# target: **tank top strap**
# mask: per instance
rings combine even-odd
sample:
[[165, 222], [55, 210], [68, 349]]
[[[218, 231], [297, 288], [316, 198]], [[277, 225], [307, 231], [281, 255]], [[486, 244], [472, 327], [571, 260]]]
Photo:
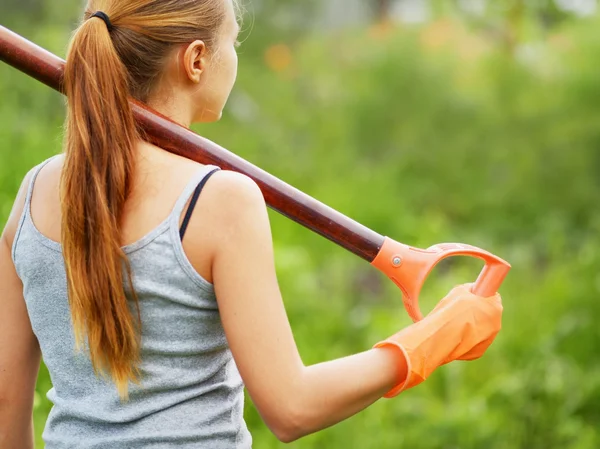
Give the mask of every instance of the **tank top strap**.
[[210, 283], [199, 274], [186, 255], [181, 238], [179, 222], [188, 201], [198, 186], [211, 174], [215, 171], [221, 170], [219, 167], [212, 165], [207, 165], [200, 168], [192, 177], [178, 198], [168, 219], [169, 224], [168, 229], [170, 240], [174, 253], [179, 265], [192, 281], [206, 293], [210, 298], [214, 298], [214, 286]]
[[193, 194], [199, 184], [209, 175], [213, 172], [221, 169], [214, 165], [205, 165], [198, 170], [192, 177], [184, 189], [179, 196], [174, 206], [170, 215], [171, 225], [175, 227], [179, 233], [179, 222], [185, 207], [192, 194]]

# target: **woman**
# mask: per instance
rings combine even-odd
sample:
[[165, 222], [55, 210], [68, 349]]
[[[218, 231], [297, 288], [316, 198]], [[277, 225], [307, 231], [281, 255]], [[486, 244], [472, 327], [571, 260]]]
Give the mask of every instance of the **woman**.
[[26, 174], [0, 242], [0, 448], [33, 448], [31, 417], [34, 387], [42, 355], [54, 384], [47, 397], [54, 403], [43, 434], [47, 448], [250, 448], [252, 440], [243, 419], [243, 387], [247, 388], [264, 421], [281, 441], [291, 441], [344, 420], [384, 396], [391, 397], [424, 381], [438, 366], [457, 359], [467, 360], [481, 357], [500, 329], [502, 309], [500, 297], [478, 298], [464, 286], [455, 288], [428, 317], [359, 354], [312, 366], [304, 366], [296, 347], [277, 284], [269, 222], [262, 193], [250, 178], [172, 155], [142, 140], [126, 98], [131, 95], [182, 125], [218, 120], [235, 80], [237, 67], [236, 40], [239, 30], [233, 0], [91, 0], [69, 47], [64, 83], [68, 104], [64, 153], [48, 159]]

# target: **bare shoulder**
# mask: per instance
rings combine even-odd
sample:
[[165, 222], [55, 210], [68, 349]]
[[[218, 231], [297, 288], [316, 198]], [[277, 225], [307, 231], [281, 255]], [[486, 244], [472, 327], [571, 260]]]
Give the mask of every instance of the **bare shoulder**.
[[11, 247], [15, 236], [20, 218], [23, 212], [27, 191], [33, 175], [34, 170], [32, 167], [24, 177], [22, 181], [9, 216], [1, 236], [2, 241], [8, 246]]
[[[197, 209], [190, 222], [184, 248], [188, 257], [196, 269], [200, 273], [210, 282], [214, 282], [215, 261], [226, 259], [228, 255], [232, 255], [232, 259], [239, 258], [245, 247], [250, 241], [267, 249], [270, 243], [270, 226], [265, 202], [261, 191], [256, 182], [247, 176], [233, 171], [221, 170], [213, 174], [206, 184], [199, 199]], [[208, 259], [211, 268], [205, 267]]]
[[255, 181], [251, 178], [238, 172], [222, 170], [214, 174], [206, 185], [205, 190], [205, 203], [211, 212], [210, 217], [212, 224], [224, 238], [239, 233], [246, 234], [257, 226], [268, 225], [268, 219], [265, 200], [261, 190]]
[[64, 153], [54, 157], [44, 165], [37, 175], [35, 182], [34, 196], [42, 198], [43, 202], [57, 201], [58, 190], [63, 166], [65, 161], [65, 156]]
[[248, 176], [238, 172], [222, 170], [214, 174], [211, 180], [210, 195], [214, 200], [232, 202], [237, 206], [242, 206], [244, 203], [250, 206], [263, 205], [265, 204], [264, 198], [262, 192], [256, 182]]
[[[57, 195], [61, 172], [64, 161], [64, 153], [48, 162], [39, 172], [36, 181], [34, 192], [34, 197], [37, 198], [41, 197], [41, 202], [44, 203], [55, 200], [53, 195]], [[32, 180], [36, 165], [27, 172], [22, 181], [4, 230], [2, 237], [7, 244], [12, 245], [17, 229], [19, 220], [22, 215], [29, 186]]]

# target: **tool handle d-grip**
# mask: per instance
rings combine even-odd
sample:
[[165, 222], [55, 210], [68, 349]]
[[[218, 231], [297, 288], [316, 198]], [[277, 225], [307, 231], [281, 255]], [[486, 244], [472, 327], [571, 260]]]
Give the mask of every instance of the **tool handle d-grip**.
[[415, 323], [423, 318], [418, 303], [419, 294], [427, 277], [432, 270], [441, 260], [455, 256], [466, 256], [478, 258], [484, 261], [485, 265], [471, 290], [476, 295], [486, 297], [492, 296], [497, 292], [510, 269], [509, 263], [487, 251], [470, 245], [453, 243], [447, 243], [435, 245], [425, 250], [408, 246], [386, 238], [378, 255], [371, 263], [387, 275], [402, 290], [404, 306]]
[[489, 297], [494, 295], [499, 289], [503, 281], [510, 269], [510, 265], [493, 261], [488, 261], [482, 270], [477, 280], [471, 290], [474, 295], [485, 297]]
[[433, 251], [437, 254], [431, 260], [432, 264], [431, 269], [442, 260], [454, 256], [468, 256], [478, 258], [484, 261], [485, 264], [479, 276], [471, 289], [472, 293], [478, 296], [487, 297], [493, 296], [499, 289], [510, 269], [510, 264], [502, 259], [489, 252], [475, 246], [464, 244], [448, 243], [433, 246], [426, 251]]

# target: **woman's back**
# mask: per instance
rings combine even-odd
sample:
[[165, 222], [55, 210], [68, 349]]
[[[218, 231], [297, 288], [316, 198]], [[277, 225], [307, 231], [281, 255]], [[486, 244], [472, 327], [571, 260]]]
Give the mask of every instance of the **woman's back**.
[[[125, 237], [123, 249], [131, 264], [133, 286], [138, 297], [141, 317], [141, 386], [130, 385], [128, 402], [121, 402], [113, 381], [96, 376], [87, 353], [76, 352], [67, 292], [61, 244], [50, 236], [61, 234], [51, 223], [60, 223], [57, 187], [63, 157], [54, 157], [37, 166], [32, 172], [23, 211], [14, 241], [12, 253], [17, 272], [23, 283], [24, 295], [30, 319], [53, 383], [47, 397], [54, 403], [44, 434], [47, 448], [80, 447], [83, 441], [86, 448], [134, 447], [204, 447], [242, 448], [251, 447], [251, 439], [243, 420], [243, 384], [227, 344], [209, 274], [201, 275], [188, 257], [180, 239], [181, 222], [194, 190], [216, 167], [200, 165], [171, 155], [149, 152], [140, 164], [140, 176], [134, 182], [134, 192], [126, 209], [123, 227], [135, 240]], [[194, 247], [195, 262], [202, 271], [203, 261], [210, 270], [210, 248], [202, 255], [202, 233], [195, 232], [201, 224], [202, 206], [200, 200], [193, 215], [195, 223], [189, 229], [184, 241]]]

